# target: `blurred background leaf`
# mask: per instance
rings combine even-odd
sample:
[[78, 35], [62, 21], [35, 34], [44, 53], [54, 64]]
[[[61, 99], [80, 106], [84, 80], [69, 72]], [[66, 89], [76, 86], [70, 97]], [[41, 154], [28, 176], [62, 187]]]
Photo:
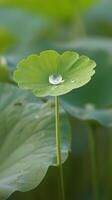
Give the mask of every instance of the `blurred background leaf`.
[[61, 18], [67, 20], [72, 17], [79, 12], [88, 8], [88, 6], [92, 5], [94, 2], [94, 0], [79, 0], [74, 1], [70, 0], [61, 0], [63, 1], [58, 0], [54, 2], [51, 0], [45, 1], [47, 0], [36, 0], [38, 1], [32, 0], [32, 2], [29, 0], [22, 0], [24, 1], [19, 0], [13, 1], [15, 0], [0, 0], [0, 5], [3, 6], [10, 6], [21, 7], [22, 9], [26, 9], [37, 13], [37, 12], [41, 14], [51, 16], [57, 18]]
[[[13, 86], [3, 84], [5, 85], [0, 85], [0, 97], [1, 101], [0, 106], [0, 150], [0, 163], [1, 161], [0, 170], [0, 199], [7, 199], [13, 192], [18, 191], [28, 191], [38, 186], [45, 176], [48, 169], [50, 165], [56, 165], [56, 159], [55, 136], [55, 121], [53, 109], [50, 103], [43, 103], [37, 100], [37, 103], [26, 103], [25, 101], [26, 97], [24, 92]], [[62, 137], [61, 143], [62, 157], [63, 163], [66, 159], [70, 148], [70, 128], [64, 112], [62, 112], [61, 119], [61, 129]], [[21, 93], [23, 95], [18, 95]]]
[[8, 32], [8, 30], [1, 27], [0, 28], [0, 52], [2, 52], [2, 53], [6, 51], [11, 45], [12, 47], [12, 45], [14, 42], [14, 35], [10, 35], [12, 34]]
[[9, 83], [15, 84], [13, 80], [12, 73], [13, 72], [9, 69], [7, 61], [5, 57], [1, 56], [0, 59], [0, 82]]

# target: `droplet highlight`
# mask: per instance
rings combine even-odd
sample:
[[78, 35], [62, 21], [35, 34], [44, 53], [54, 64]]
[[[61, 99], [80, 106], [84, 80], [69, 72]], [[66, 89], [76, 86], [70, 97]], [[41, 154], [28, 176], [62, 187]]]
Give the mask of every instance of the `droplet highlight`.
[[75, 81], [76, 80], [71, 80], [71, 83], [74, 83]]
[[64, 81], [61, 75], [59, 74], [60, 75], [57, 74], [53, 74], [55, 75], [50, 75], [49, 78], [49, 83], [55, 85], [57, 85], [63, 82]]

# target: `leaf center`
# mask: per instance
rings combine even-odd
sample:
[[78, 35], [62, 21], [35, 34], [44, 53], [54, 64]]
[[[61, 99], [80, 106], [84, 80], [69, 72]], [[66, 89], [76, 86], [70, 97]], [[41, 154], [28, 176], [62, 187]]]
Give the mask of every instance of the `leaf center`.
[[59, 74], [54, 74], [53, 76], [53, 74], [49, 76], [49, 83], [55, 85], [57, 85], [63, 82], [63, 79], [61, 75]]

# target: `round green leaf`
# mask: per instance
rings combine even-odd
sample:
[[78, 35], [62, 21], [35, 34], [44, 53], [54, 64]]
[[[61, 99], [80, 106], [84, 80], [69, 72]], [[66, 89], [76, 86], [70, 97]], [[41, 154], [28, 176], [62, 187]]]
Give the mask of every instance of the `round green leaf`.
[[[3, 200], [7, 198], [15, 191], [20, 191], [24, 192], [32, 189], [39, 185], [46, 173], [50, 165], [56, 165], [55, 129], [54, 116], [53, 108], [50, 103], [44, 104], [37, 100], [37, 103], [28, 102], [28, 94], [27, 93], [13, 86], [11, 86], [4, 84], [6, 85], [0, 85], [0, 164], [0, 200]], [[61, 130], [62, 136], [61, 141], [62, 155], [63, 161], [67, 158], [68, 152], [70, 149], [70, 132], [69, 125], [64, 112], [62, 112], [61, 119]]]
[[55, 96], [62, 95], [76, 88], [78, 88], [84, 85], [90, 81], [91, 77], [94, 73], [94, 69], [96, 65], [96, 63], [92, 60], [91, 60], [86, 56], [79, 56], [77, 53], [73, 52], [67, 51], [60, 55], [60, 54], [55, 51], [51, 50], [47, 50], [42, 52], [41, 51], [40, 55], [33, 55], [29, 56], [26, 60], [23, 60], [18, 64], [17, 69], [14, 74], [14, 78], [17, 83], [18, 83], [19, 87], [26, 89], [30, 89], [36, 96]]

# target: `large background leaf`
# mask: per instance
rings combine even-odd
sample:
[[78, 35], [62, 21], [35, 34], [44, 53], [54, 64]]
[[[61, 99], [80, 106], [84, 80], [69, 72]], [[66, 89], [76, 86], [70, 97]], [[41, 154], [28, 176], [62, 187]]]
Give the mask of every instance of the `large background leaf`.
[[[56, 163], [55, 133], [54, 110], [50, 103], [44, 104], [37, 100], [37, 103], [31, 103], [31, 100], [28, 104], [28, 99], [29, 94], [15, 87], [7, 85], [0, 85], [0, 97], [1, 101], [0, 106], [0, 163], [0, 200], [5, 199], [12, 193], [15, 191], [27, 191], [32, 189], [39, 185], [46, 173], [49, 166], [57, 164]], [[62, 131], [62, 149], [63, 161], [64, 161], [70, 149], [70, 137], [69, 133], [70, 131], [68, 123], [64, 113], [62, 113], [61, 129]]]

